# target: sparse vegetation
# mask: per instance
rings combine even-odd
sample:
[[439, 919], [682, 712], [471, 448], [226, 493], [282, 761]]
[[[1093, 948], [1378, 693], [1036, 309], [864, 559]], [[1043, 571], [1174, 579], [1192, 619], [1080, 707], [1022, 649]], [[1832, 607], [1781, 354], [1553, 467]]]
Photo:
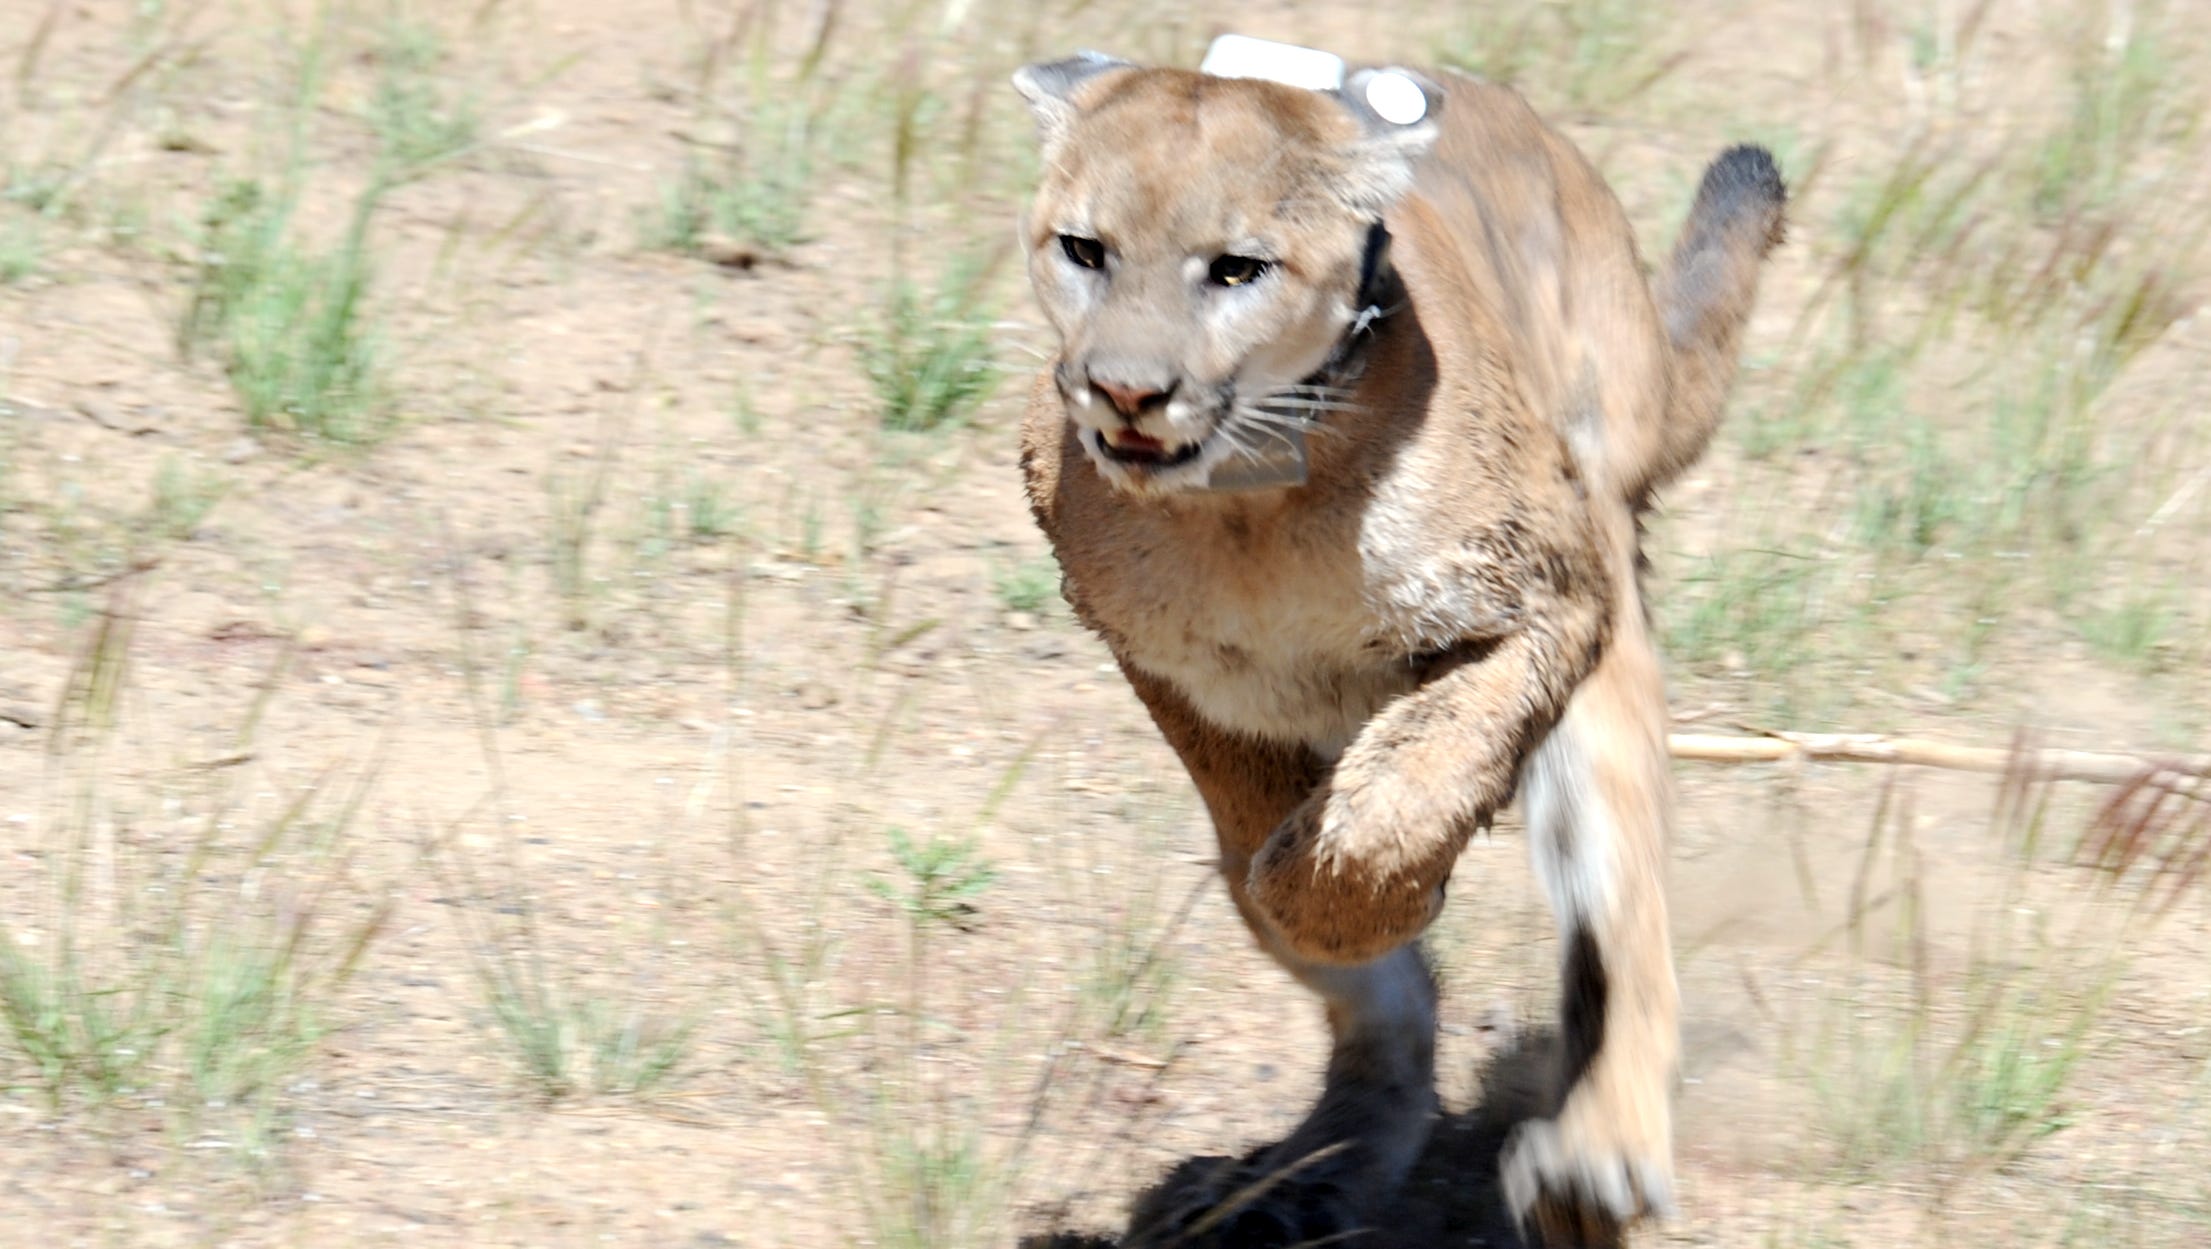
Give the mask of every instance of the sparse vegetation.
[[496, 944], [478, 953], [477, 978], [497, 1034], [504, 1038], [528, 1087], [548, 1102], [580, 1093], [639, 1095], [649, 1093], [681, 1072], [697, 1029], [697, 1019], [669, 1018], [647, 997], [641, 994], [622, 1000], [578, 989], [568, 974], [549, 971], [541, 953]]
[[[512, 842], [505, 844], [499, 878], [488, 878], [452, 829], [426, 838], [423, 850], [438, 878], [454, 899], [453, 923], [490, 1022], [487, 1031], [503, 1039], [525, 1084], [544, 1102], [557, 1101], [581, 1092], [635, 1095], [648, 1093], [680, 1072], [699, 1025], [696, 1013], [672, 1013], [639, 986], [646, 979], [641, 968], [625, 968], [633, 982], [627, 992], [600, 991], [586, 974], [551, 957], [534, 887], [519, 871]], [[495, 705], [488, 672], [465, 634], [476, 612], [473, 589], [464, 569], [453, 580], [462, 672], [487, 771], [494, 777], [492, 804], [510, 817], [509, 797], [498, 780], [506, 773], [498, 732], [511, 699], [504, 679]]]
[[[1740, 528], [1755, 535], [1679, 570], [1660, 600], [1677, 653], [1698, 664], [1728, 663], [1800, 711], [1785, 691], [1803, 686], [1828, 691], [1821, 712], [1839, 716], [1851, 706], [1841, 674], [1863, 667], [1865, 655], [1917, 654], [1908, 679], [1955, 692], [1974, 690], [1987, 661], [2036, 609], [2076, 615], [2098, 646], [2143, 652], [2120, 636], [2147, 623], [2114, 558], [2134, 558], [2098, 523], [2141, 492], [2140, 450], [2161, 435], [2160, 419], [2115, 432], [2105, 400], [2183, 315], [2167, 275], [2201, 260], [2203, 231], [2170, 229], [2166, 209], [2153, 198], [2056, 208], [2039, 177], [2056, 143], [2093, 151], [2097, 168], [2068, 166], [2054, 181], [2096, 199], [2095, 186], [2172, 177], [2144, 157], [2147, 134], [2185, 133], [2192, 92], [2143, 86], [2162, 62], [2133, 44], [2156, 38], [2157, 9], [2112, 11], [2093, 51], [2072, 52], [2069, 111], [2045, 144], [2017, 140], [1986, 156], [1931, 128], [1908, 137], [1888, 168], [1852, 186], [1834, 220], [1822, 285], [1796, 323], [1799, 359], [1769, 369], [1779, 383], [1764, 411], [1732, 427], [1749, 460], [1738, 488]], [[2083, 593], [2135, 600], [2133, 621], [2073, 608]], [[1970, 32], [1944, 41], [1950, 58], [1970, 55]], [[2074, 133], [2086, 116], [2103, 137], [2083, 142]], [[1810, 482], [1802, 468], [1809, 453], [1822, 471]], [[2142, 115], [2153, 93], [2160, 121]]]
[[882, 426], [897, 432], [928, 432], [961, 422], [994, 389], [998, 376], [984, 286], [989, 269], [971, 262], [949, 267], [932, 290], [924, 291], [903, 278], [892, 283], [879, 320], [860, 343], [861, 364], [876, 393]]
[[1048, 555], [1001, 565], [993, 576], [993, 587], [1000, 603], [1006, 610], [1034, 615], [1045, 611], [1059, 598], [1060, 574], [1057, 563]]
[[2156, 144], [2184, 145], [2197, 134], [2205, 101], [2194, 91], [2176, 88], [2175, 43], [2165, 37], [2183, 11], [2167, 0], [2141, 4], [2087, 5], [2061, 18], [2068, 56], [2069, 99], [2065, 118], [2045, 135], [2034, 152], [2031, 173], [2032, 205], [2049, 220], [2063, 221], [2116, 208], [2145, 153]]
[[36, 215], [9, 214], [0, 215], [0, 286], [16, 284], [38, 272], [43, 259], [44, 243]]
[[308, 251], [291, 231], [296, 206], [255, 181], [238, 181], [225, 188], [203, 215], [198, 270], [177, 339], [187, 357], [207, 348], [216, 353], [253, 427], [342, 444], [372, 443], [389, 431], [392, 417], [382, 353], [367, 307], [372, 265], [369, 228], [375, 199], [365, 196], [342, 240], [325, 252]]
[[779, 258], [807, 239], [818, 141], [811, 116], [796, 108], [765, 106], [754, 109], [738, 138], [724, 150], [687, 153], [677, 180], [665, 186], [657, 213], [647, 219], [644, 234], [647, 247], [732, 262], [740, 249], [751, 249], [763, 258]]
[[892, 857], [904, 874], [902, 879], [880, 878], [869, 881], [869, 890], [892, 904], [910, 920], [910, 936], [916, 943], [923, 941], [935, 925], [962, 927], [974, 910], [969, 900], [981, 894], [997, 877], [996, 869], [981, 857], [973, 840], [938, 836], [918, 844], [900, 828], [887, 831]]
[[140, 740], [126, 713], [135, 679], [129, 599], [119, 598], [88, 632], [50, 729], [56, 816], [42, 831], [41, 905], [0, 930], [0, 1050], [23, 1061], [48, 1106], [157, 1110], [192, 1130], [224, 1137], [250, 1157], [265, 1157], [292, 1101], [292, 1085], [333, 1025], [328, 1014], [391, 918], [390, 895], [361, 891], [351, 871], [357, 818], [378, 776], [374, 764], [328, 769], [306, 782], [257, 794], [245, 784], [262, 707], [249, 708], [228, 759], [139, 776], [122, 751]]
[[1084, 886], [1106, 885], [1105, 894], [1091, 917], [1094, 927], [1081, 986], [1084, 1026], [1111, 1043], [1137, 1040], [1155, 1045], [1168, 1035], [1176, 988], [1187, 972], [1175, 946], [1200, 895], [1195, 889], [1180, 889], [1147, 868], [1151, 862], [1170, 853], [1172, 837], [1167, 811], [1137, 807], [1122, 812], [1136, 833], [1133, 846], [1119, 856], [1105, 856], [1085, 873]]
[[304, 226], [319, 215], [307, 202], [311, 115], [322, 91], [330, 31], [319, 25], [305, 50], [292, 100], [288, 151], [274, 176], [233, 176], [209, 199], [193, 244], [198, 263], [176, 339], [183, 355], [210, 352], [222, 365], [253, 427], [335, 444], [366, 445], [388, 434], [396, 421], [387, 347], [370, 304], [376, 252], [375, 221], [389, 193], [476, 146], [479, 123], [469, 102], [450, 98], [434, 76], [442, 51], [429, 28], [399, 24], [386, 31], [374, 54], [378, 72], [367, 113], [378, 154], [333, 240], [317, 240]]
[[869, 1229], [881, 1243], [915, 1247], [982, 1242], [1001, 1227], [1013, 1164], [985, 1139], [967, 1108], [977, 1103], [974, 1095], [946, 1087], [923, 1072], [912, 1058], [931, 1042], [937, 1000], [932, 994], [937, 943], [969, 928], [976, 911], [973, 903], [998, 877], [970, 838], [936, 835], [919, 844], [895, 827], [888, 834], [889, 849], [898, 873], [869, 880], [870, 891], [892, 904], [904, 919], [907, 932], [907, 962], [900, 1034], [908, 1061], [861, 1096], [870, 1107], [866, 1154], [853, 1173]]
[[401, 23], [390, 27], [376, 56], [378, 73], [370, 103], [369, 119], [377, 135], [384, 178], [403, 179], [415, 176], [476, 146], [481, 125], [473, 102], [445, 85], [437, 72], [446, 55], [436, 32], [428, 27]]
[[1683, 57], [1671, 41], [1680, 17], [1663, 6], [1627, 0], [1486, 0], [1463, 8], [1436, 52], [1443, 65], [1517, 87], [1541, 102], [1562, 104], [1574, 109], [1593, 111], [1623, 108], [1672, 72]]
[[564, 626], [572, 630], [585, 629], [591, 622], [591, 607], [603, 580], [592, 568], [594, 545], [613, 474], [619, 462], [620, 445], [618, 432], [605, 438], [580, 471], [557, 466], [546, 474], [548, 559], [552, 585], [561, 607]]
[[[1079, 47], [1194, 64], [1214, 19], [1160, 0], [1076, 4], [432, 5], [317, 6], [44, 5], [0, 45], [0, 863], [0, 1140], [25, 1237], [67, 1243], [550, 1242], [910, 1246], [1088, 1243], [1169, 1167], [1278, 1132], [1319, 1029], [1234, 930], [1200, 802], [1065, 604], [1010, 478], [1020, 386], [1048, 343], [1005, 246], [1039, 158], [1011, 68]], [[2184, 0], [1875, 0], [1816, 13], [1599, 0], [1412, 5], [1341, 51], [1458, 67], [1518, 84], [1607, 171], [1654, 259], [1684, 215], [1700, 159], [1736, 136], [1775, 147], [1795, 198], [1721, 443], [1654, 516], [1652, 592], [1679, 712], [1707, 727], [1880, 729], [1983, 744], [2024, 722], [2059, 745], [2200, 754], [2211, 717], [2211, 373], [2199, 348], [2210, 235], [2203, 147], [2211, 33]], [[1680, 1237], [1792, 1249], [1879, 1243], [2164, 1246], [2205, 1240], [2211, 1103], [2189, 924], [2211, 855], [2204, 803], [2153, 785], [2020, 797], [2013, 777], [1984, 836], [1985, 782], [1819, 767], [1715, 773], [1686, 765], [1673, 899], [1690, 1030]], [[1406, 1198], [1428, 1239], [1478, 1238], [1514, 1062], [1543, 1056], [1517, 1022], [1550, 1013], [1557, 955], [1509, 820], [1473, 849], [1431, 939], [1445, 984], [1441, 1149], [1476, 1182]], [[1338, 2], [1253, 33], [1322, 38], [1354, 16]], [[1797, 1147], [1731, 1153], [1770, 1114]]]
[[156, 471], [152, 499], [139, 525], [148, 539], [157, 542], [188, 541], [220, 503], [231, 487], [223, 476], [215, 471], [188, 466], [175, 459], [164, 459]]
[[[1833, 1161], [1854, 1173], [1877, 1174], [1897, 1165], [1931, 1167], [1944, 1176], [1998, 1169], [2070, 1123], [2071, 1084], [2090, 1055], [2100, 1021], [2125, 967], [2115, 937], [2126, 910], [2078, 914], [2059, 932], [2048, 912], [2053, 903], [2027, 894], [2034, 861], [2051, 830], [2052, 792], [2026, 783], [1998, 814], [1997, 842], [2007, 851], [2009, 877], [1979, 917], [1964, 968], [1938, 982], [1929, 955], [1928, 883], [1913, 835], [1908, 789], [1878, 811], [1851, 889], [1847, 926], [1854, 963], [1792, 1061], [1822, 1106]], [[1877, 965], [1866, 952], [1876, 947], [1896, 952]]]
[[692, 477], [688, 482], [683, 503], [685, 529], [693, 542], [716, 542], [736, 534], [741, 528], [742, 510], [731, 498], [725, 486], [718, 480], [703, 475]]

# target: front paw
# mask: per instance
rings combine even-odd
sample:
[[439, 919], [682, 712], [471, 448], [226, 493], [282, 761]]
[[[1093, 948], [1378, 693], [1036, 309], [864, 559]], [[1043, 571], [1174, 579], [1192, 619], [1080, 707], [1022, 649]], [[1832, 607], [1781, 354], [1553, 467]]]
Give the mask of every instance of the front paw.
[[1264, 919], [1292, 952], [1309, 960], [1340, 964], [1366, 963], [1417, 938], [1440, 911], [1456, 847], [1440, 847], [1441, 852], [1408, 854], [1402, 841], [1387, 845], [1388, 853], [1362, 853], [1351, 832], [1356, 830], [1377, 843], [1381, 830], [1357, 825], [1358, 815], [1330, 796], [1330, 801], [1309, 801], [1276, 830], [1253, 860], [1247, 882], [1249, 894]]
[[1626, 1227], [1642, 1217], [1668, 1215], [1673, 1207], [1670, 1133], [1663, 1115], [1605, 1113], [1594, 1098], [1573, 1096], [1557, 1118], [1522, 1123], [1503, 1150], [1502, 1171], [1509, 1206], [1528, 1243], [1551, 1249], [1598, 1249], [1622, 1244]]

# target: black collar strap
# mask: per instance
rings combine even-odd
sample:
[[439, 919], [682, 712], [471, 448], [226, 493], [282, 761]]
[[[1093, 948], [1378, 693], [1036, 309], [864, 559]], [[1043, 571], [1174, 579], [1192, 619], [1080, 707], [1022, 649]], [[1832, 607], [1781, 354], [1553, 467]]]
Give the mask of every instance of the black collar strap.
[[1320, 367], [1301, 382], [1312, 402], [1281, 414], [1289, 418], [1256, 446], [1213, 467], [1204, 486], [1209, 490], [1231, 492], [1306, 485], [1309, 474], [1306, 434], [1358, 376], [1363, 365], [1363, 353], [1376, 323], [1393, 313], [1404, 296], [1401, 285], [1387, 263], [1389, 234], [1379, 219], [1371, 225], [1366, 239], [1355, 316]]
[[1357, 375], [1356, 360], [1363, 339], [1369, 336], [1375, 324], [1396, 310], [1395, 303], [1401, 296], [1395, 272], [1387, 265], [1391, 235], [1379, 218], [1370, 227], [1364, 247], [1356, 309], [1353, 320], [1320, 368], [1303, 381], [1308, 386], [1341, 385]]
[[1391, 237], [1383, 222], [1377, 219], [1370, 227], [1364, 246], [1358, 295], [1359, 318], [1363, 323], [1384, 315], [1381, 302], [1386, 295], [1386, 264]]

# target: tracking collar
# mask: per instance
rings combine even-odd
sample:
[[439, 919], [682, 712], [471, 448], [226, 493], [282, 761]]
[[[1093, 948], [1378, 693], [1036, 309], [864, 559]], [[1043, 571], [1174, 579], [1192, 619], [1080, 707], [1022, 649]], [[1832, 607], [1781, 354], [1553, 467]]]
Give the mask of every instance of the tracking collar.
[[[1332, 397], [1359, 377], [1377, 324], [1397, 309], [1403, 297], [1402, 285], [1387, 262], [1390, 234], [1379, 218], [1369, 228], [1362, 258], [1356, 313], [1320, 367], [1299, 382], [1299, 390], [1312, 397]], [[1215, 466], [1204, 488], [1216, 492], [1303, 486], [1309, 477], [1307, 433], [1321, 418], [1317, 410], [1271, 428], [1258, 445]]]
[[1396, 274], [1388, 265], [1391, 236], [1382, 220], [1378, 219], [1371, 224], [1365, 243], [1357, 298], [1358, 310], [1351, 325], [1338, 346], [1336, 355], [1344, 355], [1354, 341], [1371, 329], [1372, 325], [1395, 310], [1394, 305], [1402, 293]]

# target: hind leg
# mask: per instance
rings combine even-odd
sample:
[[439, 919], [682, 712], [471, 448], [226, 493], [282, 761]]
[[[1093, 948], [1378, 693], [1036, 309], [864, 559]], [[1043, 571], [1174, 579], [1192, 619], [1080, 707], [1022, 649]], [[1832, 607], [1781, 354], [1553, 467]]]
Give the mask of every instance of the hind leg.
[[1417, 946], [1409, 944], [1361, 965], [1312, 964], [1278, 947], [1244, 902], [1241, 873], [1229, 870], [1230, 887], [1261, 945], [1325, 1004], [1332, 1041], [1323, 1090], [1315, 1106], [1288, 1136], [1191, 1192], [1180, 1193], [1154, 1226], [1140, 1229], [1132, 1243], [1220, 1245], [1246, 1249], [1309, 1244], [1365, 1227], [1401, 1185], [1430, 1133], [1437, 1104], [1433, 1086], [1436, 993], [1433, 980]]
[[1331, 1048], [1322, 1096], [1302, 1124], [1273, 1153], [1282, 1164], [1291, 1165], [1324, 1151], [1336, 1151], [1343, 1162], [1327, 1169], [1351, 1184], [1353, 1192], [1374, 1200], [1386, 1199], [1402, 1182], [1429, 1136], [1437, 1103], [1433, 1087], [1437, 989], [1417, 945], [1407, 945], [1368, 963], [1352, 966], [1316, 966], [1277, 954], [1279, 961], [1324, 1001], [1331, 1033]]
[[[1521, 1125], [1503, 1153], [1504, 1185], [1515, 1216], [1546, 1245], [1613, 1245], [1626, 1223], [1670, 1209], [1672, 1189], [1670, 1097], [1678, 1060], [1677, 1006], [1664, 891], [1670, 800], [1664, 691], [1655, 655], [1639, 615], [1620, 621], [1604, 659], [1576, 692], [1564, 717], [1530, 759], [1523, 780], [1531, 852], [1558, 922], [1563, 954], [1561, 1041], [1563, 1095], [1555, 1116]], [[1638, 611], [1631, 597], [1623, 617]]]
[[1433, 1087], [1436, 990], [1418, 947], [1408, 942], [1361, 962], [1323, 962], [1298, 955], [1263, 918], [1248, 891], [1251, 859], [1281, 823], [1313, 792], [1329, 768], [1302, 746], [1265, 742], [1220, 730], [1199, 719], [1172, 687], [1130, 666], [1129, 679], [1191, 774], [1212, 817], [1220, 849], [1220, 867], [1240, 915], [1269, 954], [1323, 1002], [1332, 1043], [1321, 1097], [1289, 1137], [1192, 1193], [1179, 1195], [1132, 1231], [1131, 1244], [1282, 1246], [1312, 1241], [1358, 1228], [1400, 1186], [1429, 1135], [1436, 1103]]

